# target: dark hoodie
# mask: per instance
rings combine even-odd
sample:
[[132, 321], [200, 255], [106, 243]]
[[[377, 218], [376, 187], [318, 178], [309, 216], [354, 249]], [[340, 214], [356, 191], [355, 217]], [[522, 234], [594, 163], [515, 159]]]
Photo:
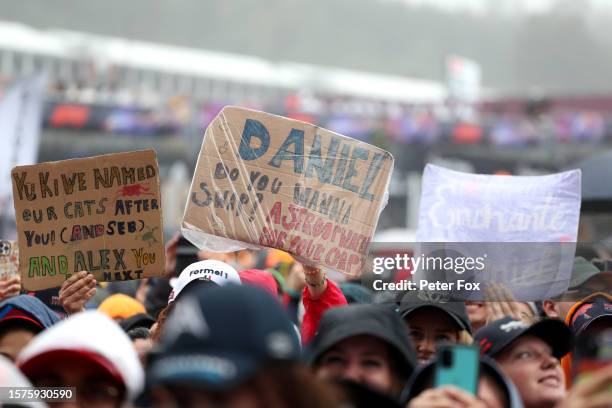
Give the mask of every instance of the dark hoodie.
[[13, 320], [10, 318], [16, 314], [21, 314], [26, 316], [16, 317], [29, 321], [36, 326], [40, 326], [41, 330], [49, 327], [58, 322], [60, 319], [57, 314], [50, 309], [41, 301], [37, 298], [27, 295], [20, 295], [7, 299], [0, 303], [0, 329], [5, 321]]
[[[506, 398], [509, 402], [508, 408], [524, 408], [522, 400], [518, 391], [514, 385], [502, 372], [494, 361], [486, 356], [482, 356], [480, 360], [481, 366], [481, 372], [486, 372], [489, 376], [493, 378], [496, 383], [501, 386], [505, 393]], [[403, 393], [401, 400], [406, 407], [409, 401], [416, 397], [424, 391], [432, 387], [435, 367], [435, 361], [426, 364], [418, 369], [410, 379], [409, 384]]]

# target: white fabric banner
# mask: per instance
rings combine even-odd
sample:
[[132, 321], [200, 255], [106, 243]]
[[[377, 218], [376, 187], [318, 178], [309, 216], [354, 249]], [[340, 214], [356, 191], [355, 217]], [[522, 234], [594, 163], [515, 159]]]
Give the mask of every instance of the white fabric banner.
[[0, 136], [3, 144], [0, 150], [0, 216], [11, 217], [14, 212], [12, 201], [12, 192], [11, 169], [18, 165], [34, 164], [37, 160], [40, 139], [42, 120], [43, 95], [46, 78], [43, 74], [35, 77], [21, 80], [8, 89], [0, 102]]
[[424, 172], [417, 237], [418, 242], [576, 242], [581, 202], [581, 170], [575, 170], [543, 176], [506, 176], [471, 174], [454, 171], [428, 164]]

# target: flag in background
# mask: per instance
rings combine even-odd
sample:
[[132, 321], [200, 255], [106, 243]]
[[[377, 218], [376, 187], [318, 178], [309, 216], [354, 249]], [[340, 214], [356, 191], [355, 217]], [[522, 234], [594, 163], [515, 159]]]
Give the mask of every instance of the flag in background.
[[14, 224], [14, 211], [12, 195], [11, 169], [18, 165], [34, 164], [37, 160], [41, 131], [44, 90], [46, 78], [43, 74], [24, 79], [17, 82], [5, 92], [4, 97], [0, 102], [0, 139], [1, 143], [0, 154], [0, 238], [8, 238], [15, 233]]

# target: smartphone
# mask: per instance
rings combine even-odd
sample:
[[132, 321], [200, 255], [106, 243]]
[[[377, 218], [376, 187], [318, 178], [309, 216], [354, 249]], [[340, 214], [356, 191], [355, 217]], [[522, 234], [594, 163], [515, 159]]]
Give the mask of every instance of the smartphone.
[[435, 386], [452, 385], [457, 387], [473, 395], [477, 394], [480, 360], [478, 347], [453, 344], [455, 345], [439, 345], [437, 352], [437, 357], [435, 371]]
[[198, 248], [185, 238], [181, 236], [177, 245], [177, 260], [175, 269], [174, 276], [179, 276], [182, 271], [188, 266], [193, 263], [199, 261], [197, 254], [198, 252]]
[[19, 254], [18, 245], [16, 241], [0, 240], [0, 279], [2, 280], [9, 279], [15, 276], [19, 275]]
[[[594, 372], [612, 364], [612, 329], [608, 329], [595, 336], [579, 336], [576, 343], [575, 350], [573, 354], [572, 371], [574, 382], [578, 383], [590, 377]], [[608, 387], [608, 391], [612, 392], [612, 384]]]

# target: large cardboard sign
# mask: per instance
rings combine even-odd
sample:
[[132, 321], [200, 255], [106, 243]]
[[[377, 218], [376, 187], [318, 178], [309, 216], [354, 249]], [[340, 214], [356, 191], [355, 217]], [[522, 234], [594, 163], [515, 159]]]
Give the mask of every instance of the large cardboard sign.
[[161, 275], [165, 265], [158, 165], [155, 150], [147, 150], [15, 167], [12, 171], [13, 190], [20, 251], [20, 269], [23, 286], [30, 291], [60, 286], [63, 281], [75, 273], [84, 270], [93, 273], [98, 281], [129, 280]]
[[360, 275], [368, 245], [372, 237], [380, 214], [387, 200], [387, 189], [393, 165], [393, 158], [390, 153], [372, 146], [306, 123], [252, 110], [226, 106], [210, 125], [205, 134], [183, 219], [183, 234], [200, 248], [215, 251], [230, 251], [248, 246], [277, 248], [290, 253], [306, 264], [343, 272], [350, 275]]

